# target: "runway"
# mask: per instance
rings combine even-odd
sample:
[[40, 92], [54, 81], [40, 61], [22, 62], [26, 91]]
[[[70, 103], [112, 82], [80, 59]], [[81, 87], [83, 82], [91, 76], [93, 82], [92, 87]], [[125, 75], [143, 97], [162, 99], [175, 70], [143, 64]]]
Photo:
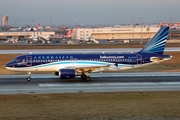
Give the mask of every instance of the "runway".
[[32, 79], [29, 83], [26, 79], [27, 75], [0, 75], [0, 94], [41, 94], [62, 93], [69, 93], [90, 92], [117, 92], [138, 91], [179, 91], [180, 89], [180, 72], [173, 72], [169, 73], [163, 72], [145, 72], [143, 73], [100, 73], [88, 74], [92, 77], [92, 81], [90, 82], [83, 81], [79, 78], [62, 80], [57, 76], [52, 75], [54, 74], [34, 74], [32, 75]]
[[[85, 53], [100, 52], [108, 53], [109, 52], [117, 52], [115, 53], [120, 52], [118, 53], [125, 52], [137, 52], [143, 48], [114, 48], [116, 49], [111, 48], [109, 49], [41, 49], [25, 50], [0, 50], [0, 54], [22, 54], [37, 53]], [[178, 47], [168, 47], [170, 48], [165, 48], [165, 51], [173, 52], [174, 51], [180, 51], [180, 48]]]

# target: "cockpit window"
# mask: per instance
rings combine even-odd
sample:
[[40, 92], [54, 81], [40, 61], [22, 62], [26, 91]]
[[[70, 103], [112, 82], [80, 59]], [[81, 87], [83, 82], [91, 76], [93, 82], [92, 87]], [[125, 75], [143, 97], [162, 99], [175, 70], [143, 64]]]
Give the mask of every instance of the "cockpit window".
[[20, 59], [19, 58], [15, 60], [18, 64], [20, 61]]

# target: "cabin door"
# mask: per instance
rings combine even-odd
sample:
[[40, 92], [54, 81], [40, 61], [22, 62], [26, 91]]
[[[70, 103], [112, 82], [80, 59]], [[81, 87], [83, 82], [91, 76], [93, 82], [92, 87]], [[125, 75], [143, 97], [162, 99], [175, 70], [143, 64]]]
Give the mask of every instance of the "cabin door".
[[137, 64], [142, 64], [142, 57], [139, 53], [136, 57], [137, 57]]
[[26, 56], [26, 65], [28, 66], [32, 66], [32, 56]]

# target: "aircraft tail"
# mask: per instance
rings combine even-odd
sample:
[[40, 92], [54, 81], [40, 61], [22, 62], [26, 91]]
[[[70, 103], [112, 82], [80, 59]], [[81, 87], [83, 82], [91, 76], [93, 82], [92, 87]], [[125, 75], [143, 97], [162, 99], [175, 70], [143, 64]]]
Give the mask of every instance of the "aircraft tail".
[[65, 35], [64, 37], [71, 37], [72, 35], [73, 29], [70, 29]]
[[167, 37], [168, 37], [169, 27], [161, 27], [160, 29], [154, 36], [145, 46], [139, 53], [152, 53], [163, 54], [166, 43]]
[[41, 27], [39, 23], [36, 28], [37, 29], [41, 29], [39, 28]]
[[73, 29], [70, 29], [67, 34], [70, 35], [72, 34]]

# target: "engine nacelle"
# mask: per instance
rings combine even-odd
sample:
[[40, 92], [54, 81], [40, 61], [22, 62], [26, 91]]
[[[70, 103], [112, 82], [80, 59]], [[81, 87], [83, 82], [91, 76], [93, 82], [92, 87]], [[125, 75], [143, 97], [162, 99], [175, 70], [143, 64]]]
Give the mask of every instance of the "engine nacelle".
[[75, 70], [73, 69], [60, 69], [59, 71], [59, 75], [61, 79], [66, 79], [75, 78]]
[[59, 76], [59, 72], [57, 72], [53, 73], [57, 76]]

